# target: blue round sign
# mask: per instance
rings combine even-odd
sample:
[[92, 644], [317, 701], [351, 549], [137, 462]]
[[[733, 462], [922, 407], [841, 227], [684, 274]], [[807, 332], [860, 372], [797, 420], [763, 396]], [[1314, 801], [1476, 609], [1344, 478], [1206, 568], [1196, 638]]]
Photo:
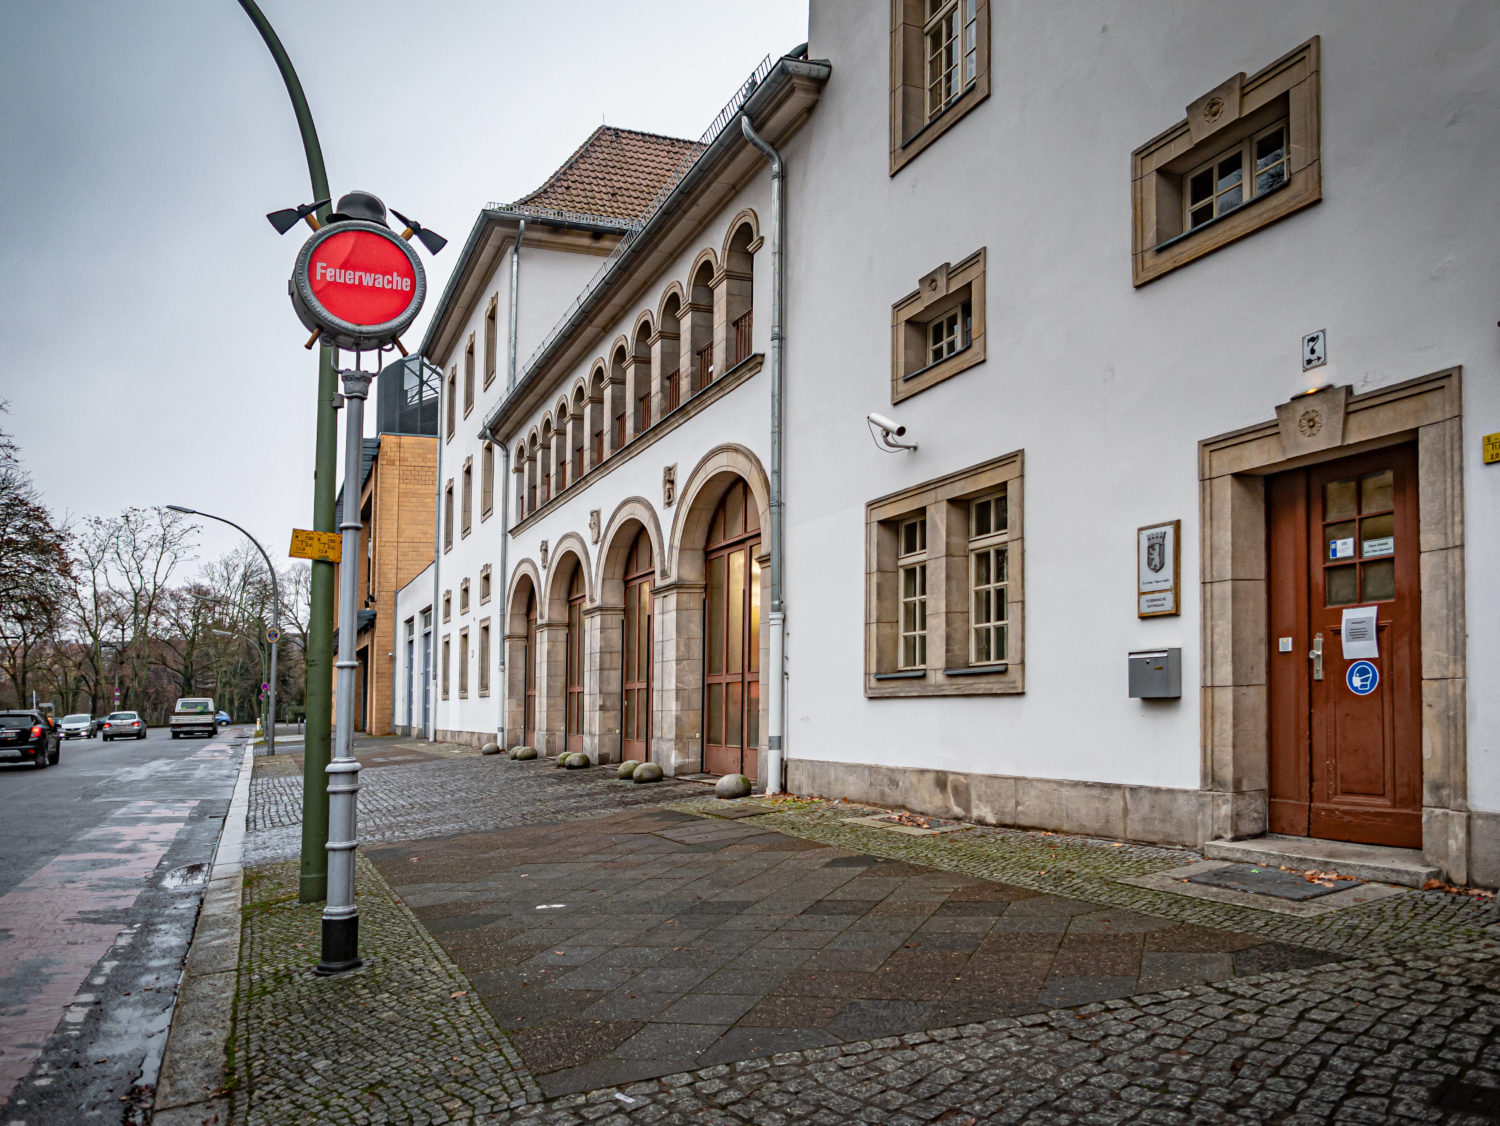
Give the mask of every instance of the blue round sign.
[[1359, 696], [1366, 696], [1374, 692], [1379, 682], [1379, 670], [1373, 663], [1367, 660], [1358, 660], [1351, 664], [1346, 671], [1346, 683], [1351, 692]]

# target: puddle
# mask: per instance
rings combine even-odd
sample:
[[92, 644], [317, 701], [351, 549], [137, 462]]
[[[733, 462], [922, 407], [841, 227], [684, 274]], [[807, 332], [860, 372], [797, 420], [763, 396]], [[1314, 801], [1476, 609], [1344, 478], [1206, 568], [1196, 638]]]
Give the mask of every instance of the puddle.
[[191, 886], [204, 881], [208, 873], [208, 865], [204, 862], [198, 862], [168, 871], [161, 879], [161, 887], [168, 889], [176, 889]]

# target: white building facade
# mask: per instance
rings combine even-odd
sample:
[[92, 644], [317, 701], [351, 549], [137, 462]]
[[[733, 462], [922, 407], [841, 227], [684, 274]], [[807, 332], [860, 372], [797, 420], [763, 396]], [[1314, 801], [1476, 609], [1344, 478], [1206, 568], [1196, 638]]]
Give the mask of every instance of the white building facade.
[[[467, 655], [469, 694], [435, 692], [438, 735], [659, 761], [670, 774], [745, 772], [771, 788], [845, 796], [982, 821], [1189, 845], [1275, 833], [1418, 849], [1451, 880], [1500, 884], [1500, 714], [1488, 698], [1500, 654], [1483, 566], [1500, 534], [1500, 469], [1483, 462], [1482, 435], [1500, 427], [1496, 316], [1500, 263], [1490, 246], [1500, 95], [1493, 78], [1500, 8], [1458, 0], [1408, 10], [1336, 0], [1278, 6], [1081, 4], [1043, 10], [982, 0], [812, 0], [809, 45], [763, 68], [636, 216], [598, 244], [603, 260], [560, 245], [552, 313], [523, 321], [514, 389], [501, 375], [444, 447], [443, 483], [493, 442], [507, 468], [505, 528], [484, 520], [438, 545], [438, 640]], [[505, 319], [505, 235], [446, 294], [426, 354], [462, 383], [464, 341], [482, 338], [491, 294]], [[745, 118], [785, 161], [784, 318], [776, 318], [772, 254], [778, 243], [770, 164], [740, 129]], [[778, 476], [784, 498], [785, 659], [772, 650], [772, 530]], [[779, 473], [772, 411], [778, 337], [782, 342], [784, 451]], [[476, 696], [478, 620], [489, 620], [490, 696]], [[489, 565], [489, 600], [458, 610], [459, 583]], [[773, 732], [784, 731], [784, 772], [769, 777]], [[906, 430], [885, 435], [871, 412]]]

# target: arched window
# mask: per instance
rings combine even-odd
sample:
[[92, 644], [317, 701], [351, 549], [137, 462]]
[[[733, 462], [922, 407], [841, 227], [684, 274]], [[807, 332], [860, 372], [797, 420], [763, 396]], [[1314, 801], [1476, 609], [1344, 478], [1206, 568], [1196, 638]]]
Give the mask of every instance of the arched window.
[[528, 582], [525, 607], [524, 698], [522, 727], [524, 745], [536, 746], [537, 706], [537, 601], [535, 589]]
[[760, 528], [757, 504], [744, 481], [737, 481], [724, 494], [712, 516], [706, 543], [704, 771], [716, 774], [743, 773], [754, 778], [758, 766], [759, 716], [760, 625]]
[[624, 578], [624, 625], [622, 637], [622, 734], [624, 758], [648, 762], [650, 755], [652, 700], [652, 595], [654, 564], [650, 536], [642, 527], [638, 532], [627, 556]]
[[680, 362], [680, 322], [679, 318], [681, 303], [675, 291], [667, 299], [663, 307], [658, 332], [661, 350], [663, 414], [669, 413], [680, 405], [682, 397]]
[[753, 239], [753, 230], [749, 223], [744, 223], [735, 232], [730, 242], [725, 262], [725, 292], [729, 329], [726, 371], [748, 358], [753, 350], [753, 257], [748, 248]]
[[709, 384], [714, 377], [713, 307], [714, 295], [712, 285], [714, 270], [712, 261], [704, 261], [699, 266], [693, 277], [690, 289], [689, 324], [689, 356], [692, 366], [690, 391], [696, 392]]

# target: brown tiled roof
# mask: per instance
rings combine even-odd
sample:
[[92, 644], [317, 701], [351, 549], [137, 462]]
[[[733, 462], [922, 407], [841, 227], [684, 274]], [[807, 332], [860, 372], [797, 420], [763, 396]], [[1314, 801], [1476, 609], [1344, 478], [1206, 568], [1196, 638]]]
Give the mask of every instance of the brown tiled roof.
[[540, 188], [514, 202], [513, 207], [543, 207], [632, 221], [641, 218], [652, 200], [686, 158], [696, 151], [698, 142], [601, 125]]

